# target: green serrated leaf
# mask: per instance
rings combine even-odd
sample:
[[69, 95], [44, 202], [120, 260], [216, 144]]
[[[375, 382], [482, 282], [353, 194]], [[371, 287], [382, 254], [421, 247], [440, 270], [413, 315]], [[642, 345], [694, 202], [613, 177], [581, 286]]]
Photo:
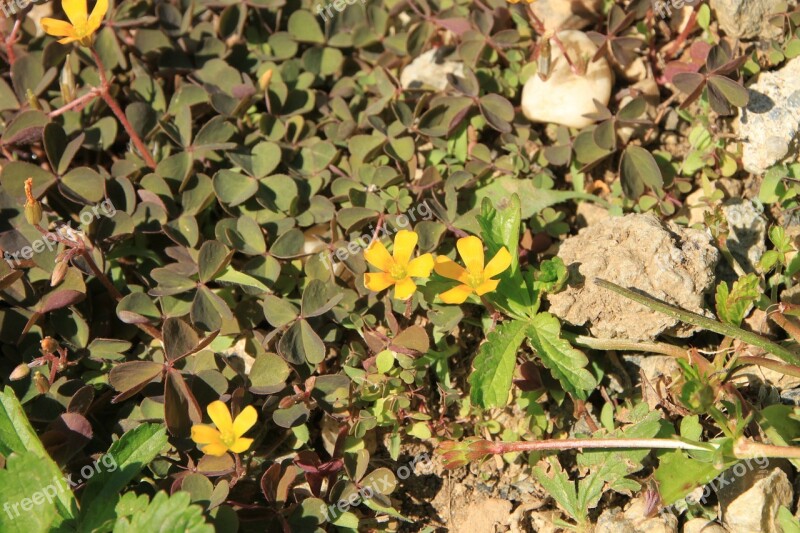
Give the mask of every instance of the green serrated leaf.
[[544, 364], [561, 383], [565, 390], [579, 399], [586, 399], [589, 392], [595, 388], [597, 383], [593, 375], [585, 368], [589, 361], [582, 352], [576, 349], [566, 340], [560, 337], [561, 325], [558, 319], [550, 313], [540, 313], [533, 320], [527, 329], [527, 333], [530, 343]]
[[760, 296], [759, 285], [759, 279], [756, 275], [751, 273], [741, 277], [733, 283], [733, 287], [729, 290], [727, 282], [723, 281], [717, 286], [716, 297], [716, 306], [718, 318], [722, 321], [738, 327]]
[[473, 363], [474, 369], [469, 379], [471, 386], [470, 396], [473, 403], [485, 408], [492, 407], [502, 407], [506, 405], [516, 363], [516, 354], [518, 349], [525, 337], [526, 322], [516, 320], [502, 324], [494, 331], [489, 334], [485, 343], [480, 346], [478, 354]]

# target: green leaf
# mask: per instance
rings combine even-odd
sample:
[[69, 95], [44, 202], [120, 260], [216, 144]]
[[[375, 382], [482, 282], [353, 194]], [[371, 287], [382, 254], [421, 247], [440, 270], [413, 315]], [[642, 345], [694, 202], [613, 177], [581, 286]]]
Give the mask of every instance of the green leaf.
[[45, 463], [37, 454], [30, 452], [24, 452], [8, 457], [5, 469], [0, 470], [0, 500], [6, 507], [0, 514], [0, 531], [7, 533], [43, 533], [55, 530], [54, 525], [59, 519], [54, 498], [59, 493], [73, 494], [67, 482], [60, 473], [55, 476], [48, 464], [53, 462], [49, 459]]
[[[47, 475], [50, 481], [54, 478], [62, 479], [63, 475], [54, 461], [52, 460], [34, 431], [13, 391], [10, 387], [6, 387], [0, 397], [0, 454], [8, 456], [12, 453], [21, 454], [30, 454], [36, 456], [39, 464], [43, 465], [48, 471]], [[71, 519], [76, 506], [74, 495], [70, 489], [57, 491], [57, 508], [59, 515], [62, 519]], [[6, 484], [0, 481], [0, 489]], [[10, 501], [3, 497], [0, 502]], [[0, 531], [6, 531], [1, 526]]]
[[587, 520], [587, 510], [580, 507], [578, 503], [578, 495], [575, 485], [569, 478], [568, 474], [564, 471], [556, 457], [551, 456], [538, 465], [532, 469], [532, 474], [545, 490], [548, 495], [552, 496], [567, 513], [579, 522], [582, 523]]
[[303, 42], [321, 44], [325, 42], [325, 38], [320, 28], [316, 17], [309, 11], [300, 9], [294, 12], [290, 17], [288, 23], [288, 30], [292, 37], [299, 42]]
[[623, 153], [620, 166], [620, 176], [623, 189], [626, 195], [630, 198], [635, 199], [643, 194], [645, 185], [654, 190], [659, 190], [663, 188], [663, 180], [661, 172], [655, 159], [650, 152], [641, 147], [633, 145], [629, 145]]
[[224, 245], [217, 241], [205, 241], [200, 249], [198, 258], [199, 276], [200, 281], [204, 283], [216, 278], [227, 266], [233, 253]]
[[540, 313], [533, 320], [527, 329], [527, 334], [531, 345], [544, 364], [560, 382], [566, 391], [580, 399], [586, 399], [589, 393], [596, 387], [597, 383], [593, 375], [585, 368], [589, 361], [582, 352], [576, 349], [566, 340], [560, 337], [561, 325], [558, 319], [550, 313]]
[[291, 364], [304, 364], [307, 362], [313, 365], [320, 363], [325, 358], [325, 346], [322, 340], [306, 320], [300, 319], [295, 322], [283, 336], [279, 343], [279, 351]]
[[473, 403], [484, 408], [493, 407], [504, 407], [507, 403], [509, 393], [516, 364], [516, 352], [524, 339], [527, 324], [523, 321], [515, 320], [501, 325], [487, 336], [486, 342], [481, 345], [473, 364], [473, 371], [469, 379], [471, 386], [470, 396]]
[[199, 286], [194, 298], [190, 312], [192, 321], [196, 326], [206, 331], [214, 331], [221, 328], [223, 319], [228, 320], [233, 320], [233, 315], [230, 308], [225, 301], [205, 286]]
[[224, 285], [229, 284], [233, 284], [241, 286], [254, 288], [263, 292], [269, 292], [269, 288], [265, 285], [253, 277], [243, 273], [235, 271], [230, 265], [222, 271], [223, 272], [214, 278], [216, 282]]
[[143, 424], [125, 433], [119, 440], [112, 444], [103, 459], [108, 457], [114, 460], [107, 461], [112, 464], [93, 476], [87, 481], [82, 497], [78, 531], [87, 532], [105, 528], [115, 519], [115, 507], [123, 490], [140, 472], [143, 468], [155, 459], [168, 443], [165, 426], [156, 424]]
[[736, 462], [734, 461], [725, 464], [723, 469], [717, 469], [712, 462], [695, 459], [690, 457], [680, 450], [675, 450], [662, 455], [654, 476], [658, 484], [662, 502], [666, 505], [671, 505], [687, 495], [695, 489], [706, 484], [717, 476], [723, 470]]
[[214, 533], [214, 527], [206, 523], [203, 514], [203, 509], [198, 505], [191, 504], [191, 495], [184, 491], [179, 491], [169, 496], [163, 491], [159, 491], [147, 506], [142, 506], [141, 498], [147, 499], [146, 495], [136, 498], [134, 493], [125, 495], [116, 506], [115, 512], [118, 516], [113, 528], [113, 533], [138, 533], [144, 531], [170, 531], [186, 533]]
[[717, 286], [716, 295], [716, 306], [718, 318], [722, 321], [738, 327], [750, 310], [760, 297], [759, 284], [759, 279], [755, 274], [751, 273], [741, 277], [733, 283], [733, 288], [729, 291], [727, 282], [723, 281]]

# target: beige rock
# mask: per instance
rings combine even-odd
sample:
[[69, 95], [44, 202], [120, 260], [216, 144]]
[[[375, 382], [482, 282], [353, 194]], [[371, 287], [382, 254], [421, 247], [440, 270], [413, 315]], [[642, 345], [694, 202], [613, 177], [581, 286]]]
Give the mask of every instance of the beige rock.
[[727, 533], [726, 529], [718, 523], [714, 521], [710, 521], [702, 518], [695, 518], [686, 522], [683, 529], [683, 533]]
[[704, 309], [705, 293], [714, 286], [714, 269], [719, 259], [719, 252], [711, 243], [710, 237], [706, 232], [682, 228], [673, 223], [664, 224], [653, 214], [634, 214], [623, 217], [614, 217], [579, 231], [577, 236], [569, 237], [561, 244], [558, 256], [566, 263], [570, 274], [568, 285], [563, 291], [548, 296], [550, 303], [550, 312], [573, 325], [588, 325], [593, 336], [604, 338], [625, 338], [635, 340], [652, 340], [662, 333], [678, 337], [691, 335], [694, 329], [609, 290], [600, 287], [594, 283], [594, 278], [601, 278], [625, 287], [636, 289], [667, 302], [695, 312], [709, 314]]
[[530, 5], [532, 9], [548, 31], [558, 31], [572, 29], [582, 29], [599, 17], [602, 9], [602, 0], [577, 0], [569, 2], [564, 0], [541, 0]]
[[448, 85], [447, 74], [452, 74], [459, 77], [463, 76], [463, 63], [446, 59], [446, 50], [443, 46], [426, 52], [417, 57], [407, 66], [403, 70], [400, 77], [400, 81], [404, 89], [413, 88], [433, 88], [439, 91], [446, 89]]
[[599, 205], [592, 202], [579, 202], [576, 212], [576, 222], [578, 227], [580, 228], [589, 227], [610, 217], [608, 210]]
[[594, 100], [598, 100], [604, 105], [608, 105], [613, 85], [613, 72], [604, 58], [590, 62], [597, 50], [596, 46], [584, 32], [569, 30], [560, 32], [558, 36], [563, 43], [573, 63], [587, 65], [585, 74], [579, 75], [574, 73], [558, 47], [552, 46], [551, 71], [547, 80], [542, 80], [538, 74], [528, 79], [523, 88], [521, 106], [524, 115], [533, 122], [554, 123], [576, 128], [583, 128], [595, 122], [583, 115], [597, 111]]
[[642, 497], [633, 501], [629, 507], [623, 512], [618, 509], [612, 509], [604, 511], [599, 518], [594, 533], [678, 533], [678, 518], [671, 514], [656, 515], [648, 518], [646, 510], [647, 505]]
[[[735, 499], [729, 500], [724, 493], [720, 491], [721, 510], [723, 522], [730, 533], [781, 533], [782, 530], [776, 520], [777, 513], [781, 506], [791, 507], [793, 500], [793, 490], [786, 474], [781, 468], [774, 468], [767, 476], [759, 479], [746, 490], [735, 495]], [[737, 490], [735, 485], [730, 491]]]

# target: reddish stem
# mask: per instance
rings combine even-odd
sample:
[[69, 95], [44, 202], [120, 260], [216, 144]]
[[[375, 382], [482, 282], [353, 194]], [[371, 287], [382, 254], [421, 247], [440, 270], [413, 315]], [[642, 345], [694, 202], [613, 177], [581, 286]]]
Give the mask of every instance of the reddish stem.
[[89, 48], [97, 65], [102, 85], [100, 95], [115, 115], [144, 159], [146, 164], [152, 169], [156, 169], [156, 163], [145, 144], [133, 128], [119, 105], [109, 92], [110, 85], [106, 76], [104, 66], [101, 59], [94, 48]]

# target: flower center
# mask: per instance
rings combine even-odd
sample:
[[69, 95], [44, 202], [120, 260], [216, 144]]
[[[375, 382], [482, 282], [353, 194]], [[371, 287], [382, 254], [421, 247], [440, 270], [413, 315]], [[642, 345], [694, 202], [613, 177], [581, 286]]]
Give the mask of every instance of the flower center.
[[221, 432], [220, 440], [226, 447], [230, 448], [236, 441], [236, 435], [231, 431], [229, 432]]
[[484, 283], [484, 276], [482, 272], [480, 273], [467, 273], [467, 285], [473, 288], [477, 288]]
[[407, 278], [407, 271], [404, 265], [395, 263], [391, 268], [389, 272], [392, 278], [398, 281]]

